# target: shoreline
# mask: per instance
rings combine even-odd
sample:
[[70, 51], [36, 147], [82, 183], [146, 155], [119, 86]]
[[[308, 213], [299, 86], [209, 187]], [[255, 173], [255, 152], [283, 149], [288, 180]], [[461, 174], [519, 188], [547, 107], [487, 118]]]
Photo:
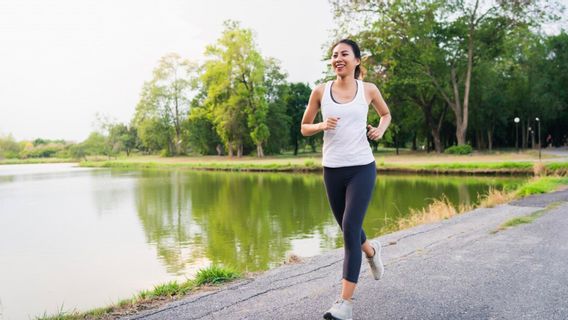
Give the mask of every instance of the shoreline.
[[[501, 162], [483, 162], [467, 163], [454, 162], [434, 164], [430, 163], [412, 163], [406, 164], [377, 162], [377, 172], [382, 173], [444, 175], [538, 175], [562, 175], [568, 173], [568, 162], [550, 162], [546, 163], [535, 161], [522, 161], [516, 162], [505, 161]], [[173, 169], [180, 170], [211, 171], [242, 172], [270, 172], [293, 173], [308, 173], [321, 172], [324, 167], [312, 160], [307, 160], [303, 163], [261, 162], [254, 163], [238, 162], [178, 162], [170, 163], [166, 162], [110, 160], [111, 161], [84, 161], [79, 163], [80, 167], [101, 168], [132, 169], [133, 170], [148, 169], [169, 170]]]

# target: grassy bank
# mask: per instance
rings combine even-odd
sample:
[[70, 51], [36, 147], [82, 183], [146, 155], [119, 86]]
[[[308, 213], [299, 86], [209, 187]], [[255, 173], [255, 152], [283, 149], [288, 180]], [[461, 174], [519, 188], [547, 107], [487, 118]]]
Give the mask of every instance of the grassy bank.
[[[518, 187], [514, 190], [504, 190], [490, 189], [488, 193], [484, 195], [479, 195], [479, 204], [477, 208], [487, 208], [502, 204], [531, 195], [551, 192], [556, 190], [563, 186], [568, 185], [568, 176], [549, 176], [545, 177], [537, 177], [533, 178]], [[458, 214], [475, 209], [476, 207], [468, 205], [453, 206], [446, 197], [440, 199], [436, 199], [426, 207], [420, 210], [411, 210], [409, 217], [399, 220], [398, 225], [398, 229], [400, 230], [423, 224], [439, 221], [450, 218]]]
[[62, 310], [55, 315], [44, 315], [36, 318], [36, 320], [68, 320], [91, 319], [114, 319], [120, 316], [125, 316], [160, 305], [166, 302], [172, 301], [189, 293], [197, 291], [207, 286], [216, 285], [232, 281], [241, 277], [241, 275], [233, 269], [219, 266], [210, 266], [197, 272], [195, 279], [189, 280], [182, 283], [175, 282], [175, 281], [155, 286], [152, 290], [145, 290], [138, 293], [133, 298], [120, 301], [113, 305], [84, 312]]
[[[144, 158], [124, 159], [105, 161], [82, 161], [79, 166], [88, 167], [97, 167], [131, 169], [177, 169], [223, 171], [268, 172], [317, 172], [322, 170], [320, 158], [283, 158], [261, 159], [182, 158], [166, 159], [158, 159], [154, 157]], [[425, 161], [421, 163], [414, 159], [403, 161], [399, 159], [386, 159], [382, 158], [376, 160], [378, 172], [389, 173], [432, 174], [466, 174], [470, 175], [497, 174], [513, 174], [530, 175], [534, 173], [552, 175], [558, 174], [562, 175], [568, 173], [568, 162], [509, 161], [505, 160], [475, 161], [466, 161], [460, 162], [454, 158], [443, 158], [446, 162], [429, 163]], [[427, 161], [433, 160], [428, 157]]]
[[4, 159], [0, 160], [0, 165], [4, 165], [25, 164], [31, 164], [54, 163], [67, 163], [78, 162], [78, 160], [66, 158], [32, 158], [28, 159]]

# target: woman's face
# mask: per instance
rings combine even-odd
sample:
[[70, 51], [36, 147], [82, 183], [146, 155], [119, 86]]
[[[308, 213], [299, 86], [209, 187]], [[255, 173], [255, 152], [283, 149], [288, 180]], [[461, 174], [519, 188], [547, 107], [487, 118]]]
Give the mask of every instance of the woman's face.
[[356, 58], [352, 49], [350, 45], [342, 43], [340, 43], [334, 47], [332, 52], [331, 63], [333, 69], [337, 76], [341, 76], [342, 77], [350, 75], [354, 75], [354, 71], [356, 66], [360, 64], [360, 59]]

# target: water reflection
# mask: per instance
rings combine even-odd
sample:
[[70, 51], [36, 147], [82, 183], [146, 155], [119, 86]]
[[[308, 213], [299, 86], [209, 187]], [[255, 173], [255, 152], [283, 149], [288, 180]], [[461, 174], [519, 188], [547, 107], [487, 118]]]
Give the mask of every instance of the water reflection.
[[[340, 231], [332, 217], [327, 201], [321, 175], [314, 174], [302, 175], [261, 173], [191, 172], [143, 171], [138, 179], [135, 198], [137, 211], [148, 242], [156, 246], [158, 254], [171, 273], [180, 274], [198, 259], [205, 259], [213, 263], [219, 263], [250, 271], [263, 270], [282, 262], [287, 252], [292, 251], [302, 256], [318, 255], [322, 250], [340, 247], [342, 243]], [[477, 195], [486, 191], [489, 185], [498, 187], [519, 183], [521, 179], [455, 177], [379, 176], [364, 226], [368, 235], [375, 236], [394, 228], [400, 218], [408, 215], [410, 208], [420, 209], [435, 198], [445, 194], [452, 203], [469, 204], [477, 200]]]

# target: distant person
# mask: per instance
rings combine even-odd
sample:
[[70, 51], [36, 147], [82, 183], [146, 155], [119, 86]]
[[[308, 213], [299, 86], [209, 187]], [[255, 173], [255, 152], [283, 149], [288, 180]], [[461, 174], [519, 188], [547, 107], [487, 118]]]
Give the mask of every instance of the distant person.
[[[324, 131], [322, 159], [325, 186], [331, 209], [343, 232], [344, 250], [342, 289], [340, 297], [324, 315], [324, 319], [352, 319], [352, 298], [359, 276], [363, 250], [369, 263], [374, 279], [379, 280], [385, 271], [381, 259], [381, 245], [379, 241], [368, 241], [362, 227], [363, 220], [374, 188], [376, 177], [376, 164], [367, 137], [372, 140], [379, 140], [384, 134], [391, 121], [390, 112], [378, 88], [374, 84], [362, 82], [361, 57], [360, 48], [353, 40], [343, 39], [332, 46], [331, 65], [336, 75], [335, 80], [317, 86], [312, 92], [302, 120], [301, 131], [305, 137]], [[381, 117], [378, 127], [374, 127], [366, 123], [370, 103]], [[324, 121], [316, 124], [313, 122], [320, 108]]]
[[552, 144], [553, 142], [551, 134], [548, 134], [548, 135], [546, 139], [547, 146], [548, 148], [552, 147]]

